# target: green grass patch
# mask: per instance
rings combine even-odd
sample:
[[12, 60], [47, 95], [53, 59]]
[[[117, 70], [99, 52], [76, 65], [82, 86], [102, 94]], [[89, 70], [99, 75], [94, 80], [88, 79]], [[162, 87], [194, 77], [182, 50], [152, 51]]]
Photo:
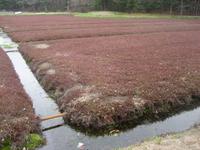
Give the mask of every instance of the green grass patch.
[[81, 13], [77, 12], [71, 13], [75, 16], [80, 17], [84, 17], [101, 18], [113, 18], [120, 19], [127, 18], [144, 19], [173, 19], [173, 18], [178, 19], [200, 19], [200, 16], [180, 16], [170, 15], [158, 14], [142, 13], [123, 13], [119, 12], [103, 11], [92, 11], [94, 12]]
[[[24, 145], [21, 147], [21, 149], [26, 148], [28, 150], [34, 150], [39, 147], [43, 145], [45, 142], [44, 138], [40, 135], [38, 134], [30, 134], [26, 137]], [[0, 150], [12, 150], [12, 141], [8, 139], [4, 141], [0, 147]]]
[[9, 140], [5, 140], [0, 148], [0, 150], [11, 150], [11, 141]]
[[19, 14], [15, 14], [14, 12], [0, 12], [0, 16], [12, 16], [14, 15], [19, 16], [28, 15], [32, 16], [33, 15], [71, 15], [79, 17], [99, 18], [107, 18], [120, 19], [127, 18], [144, 19], [180, 19], [200, 19], [200, 16], [186, 16], [168, 15], [162, 14], [144, 13], [125, 13], [121, 12], [105, 11], [92, 11], [90, 12], [83, 13], [77, 12], [71, 12], [73, 13], [67, 12], [23, 12]]
[[159, 145], [160, 143], [161, 145], [162, 138], [158, 136], [154, 138], [154, 142]]
[[44, 144], [44, 140], [41, 135], [35, 134], [31, 134], [27, 136], [25, 145], [24, 146], [25, 148], [29, 150], [33, 150], [39, 147]]
[[15, 44], [4, 44], [3, 47], [8, 49], [17, 47], [17, 45]]

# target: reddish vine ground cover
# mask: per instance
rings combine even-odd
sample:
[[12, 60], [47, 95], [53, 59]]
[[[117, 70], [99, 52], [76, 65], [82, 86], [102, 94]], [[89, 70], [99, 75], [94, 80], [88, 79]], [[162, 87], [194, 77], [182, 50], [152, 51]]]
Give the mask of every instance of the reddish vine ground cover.
[[[200, 73], [199, 59], [200, 55], [200, 41], [199, 36], [200, 32], [191, 31], [186, 33], [177, 32], [169, 33], [157, 33], [149, 35], [132, 35], [126, 36], [104, 37], [64, 40], [59, 40], [48, 42], [40, 42], [26, 43], [21, 45], [21, 49], [23, 53], [31, 63], [32, 69], [47, 91], [53, 91], [53, 92], [62, 111], [69, 112], [66, 118], [69, 122], [88, 127], [92, 126], [97, 128], [108, 125], [124, 122], [132, 118], [136, 119], [145, 112], [146, 109], [151, 109], [152, 113], [164, 112], [168, 112], [174, 107], [183, 105], [192, 101], [192, 97], [199, 97]], [[49, 47], [43, 49], [41, 45], [48, 45]]]
[[[182, 20], [178, 20], [162, 19], [120, 19], [96, 19], [84, 18], [72, 17], [60, 15], [56, 15], [52, 16], [12, 16], [0, 17], [1, 19], [1, 25], [4, 25], [8, 27], [13, 26], [11, 27], [16, 27], [29, 26], [33, 27], [45, 25], [51, 26], [58, 25], [72, 25], [79, 24], [77, 25], [86, 24], [97, 24], [116, 23], [144, 23], [161, 22], [165, 21], [166, 22], [182, 22]], [[195, 23], [197, 21], [191, 20], [193, 21], [186, 21]]]
[[105, 36], [125, 34], [129, 34], [149, 32], [160, 32], [164, 31], [166, 32], [180, 30], [180, 31], [185, 30], [194, 30], [195, 28], [199, 29], [198, 22], [196, 21], [177, 20], [161, 19], [128, 19], [124, 20], [100, 19], [87, 19], [71, 17], [61, 16], [34, 16], [26, 17], [28, 16], [20, 17], [9, 17], [1, 17], [1, 25], [7, 33], [8, 31], [15, 41], [20, 42], [33, 41], [48, 40], [72, 38], [84, 37], [99, 36]]
[[195, 23], [189, 23], [185, 21], [177, 21], [157, 20], [153, 21], [147, 20], [146, 22], [143, 20], [135, 20], [137, 21], [125, 20], [124, 22], [115, 20], [99, 20], [95, 20], [87, 21], [83, 22], [82, 20], [69, 19], [65, 19], [66, 22], [61, 21], [56, 24], [49, 22], [48, 21], [44, 23], [38, 24], [34, 26], [34, 22], [29, 24], [25, 22], [26, 23], [21, 22], [21, 25], [15, 24], [10, 23], [4, 26], [5, 29], [14, 40], [18, 42], [24, 42], [35, 41], [50, 40], [61, 39], [86, 37], [101, 36], [121, 35], [128, 34], [135, 34], [148, 33], [161, 32], [182, 31], [200, 29], [199, 24]]
[[25, 140], [25, 138], [28, 134], [38, 132], [38, 121], [35, 117], [31, 101], [27, 95], [26, 95], [14, 70], [12, 67], [11, 63], [5, 53], [0, 49], [0, 149], [5, 140], [10, 140], [13, 142], [12, 149], [15, 149], [23, 144]]
[[[33, 17], [33, 25], [31, 28], [31, 19], [20, 17], [20, 21], [25, 22], [23, 31], [23, 25], [19, 27], [20, 22], [13, 18], [9, 18], [3, 22], [3, 26], [9, 27], [6, 30], [15, 40], [21, 42], [20, 49], [24, 56], [30, 64], [31, 68], [43, 86], [56, 100], [62, 112], [67, 112], [65, 119], [68, 123], [87, 128], [102, 128], [115, 127], [127, 122], [132, 122], [136, 123], [140, 120], [147, 120], [158, 117], [164, 113], [176, 112], [179, 109], [199, 99], [200, 91], [200, 21], [196, 20], [147, 20], [143, 19], [139, 20], [124, 20], [88, 19], [84, 20], [76, 17], [67, 17], [59, 16], [55, 22], [54, 17], [44, 16], [37, 19]], [[39, 22], [43, 18], [49, 25], [43, 22]], [[54, 29], [56, 24], [61, 29]], [[44, 29], [47, 25], [51, 30]], [[24, 42], [26, 41], [36, 41], [34, 42]]]
[[[144, 21], [140, 20], [136, 21], [128, 21], [118, 22], [114, 21], [112, 22], [104, 21], [98, 20], [100, 21], [86, 22], [71, 22], [67, 21], [63, 22], [59, 22], [59, 24], [46, 23], [41, 25], [42, 24], [37, 25], [23, 24], [23, 26], [15, 24], [16, 25], [10, 24], [8, 25], [7, 23], [5, 26], [5, 31], [8, 32], [15, 32], [32, 31], [41, 30], [60, 29], [74, 29], [74, 28], [78, 29], [85, 28], [91, 28], [110, 27], [114, 27], [121, 26], [119, 27], [126, 26], [146, 25], [150, 25], [152, 24], [152, 20], [150, 21]], [[154, 25], [164, 25], [171, 24], [172, 21], [166, 20], [154, 20]], [[187, 22], [177, 21], [176, 20], [177, 24], [187, 24]]]
[[176, 25], [156, 25], [142, 26], [122, 27], [104, 27], [96, 28], [76, 29], [67, 29], [45, 30], [33, 31], [17, 32], [13, 32], [10, 34], [13, 39], [18, 42], [40, 41], [47, 40], [63, 39], [74, 38], [81, 38], [86, 37], [103, 36], [119, 35], [130, 34], [141, 34], [146, 33], [165, 32], [179, 31], [180, 32], [189, 30], [200, 30], [200, 26], [198, 25], [186, 25], [178, 24], [180, 25], [174, 24]]

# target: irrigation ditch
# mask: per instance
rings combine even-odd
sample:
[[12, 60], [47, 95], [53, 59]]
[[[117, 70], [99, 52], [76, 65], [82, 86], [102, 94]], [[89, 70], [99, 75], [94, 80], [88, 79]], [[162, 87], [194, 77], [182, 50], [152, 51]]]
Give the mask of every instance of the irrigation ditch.
[[[190, 109], [163, 120], [151, 123], [147, 122], [141, 125], [136, 126], [135, 128], [129, 129], [123, 132], [113, 132], [110, 134], [102, 135], [98, 136], [94, 135], [88, 135], [87, 133], [81, 132], [65, 124], [62, 117], [49, 120], [41, 121], [41, 127], [43, 131], [43, 135], [46, 139], [47, 142], [45, 146], [41, 147], [40, 150], [53, 150], [57, 149], [60, 150], [64, 150], [68, 149], [70, 150], [74, 150], [78, 149], [80, 145], [85, 147], [85, 149], [92, 150], [108, 150], [117, 148], [124, 147], [143, 141], [144, 139], [164, 134], [175, 132], [180, 132], [189, 129], [195, 125], [200, 123], [200, 107], [194, 108], [194, 107]], [[51, 115], [60, 114], [59, 109], [57, 105], [53, 99], [48, 96], [48, 95], [41, 86], [28, 66], [22, 55], [20, 54], [17, 43], [13, 42], [12, 39], [7, 36], [7, 34], [0, 30], [0, 45], [1, 47], [9, 57], [22, 84], [26, 92], [32, 100], [33, 106], [35, 110], [36, 115], [42, 118]]]

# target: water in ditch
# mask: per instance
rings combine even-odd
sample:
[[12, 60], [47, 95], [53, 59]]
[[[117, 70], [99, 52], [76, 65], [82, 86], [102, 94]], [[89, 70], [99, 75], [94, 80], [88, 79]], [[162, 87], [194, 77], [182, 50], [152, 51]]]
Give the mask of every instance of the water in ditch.
[[[121, 147], [124, 147], [143, 141], [144, 139], [159, 135], [174, 132], [178, 132], [186, 130], [190, 128], [196, 124], [200, 124], [200, 108], [197, 108], [190, 111], [186, 111], [168, 118], [162, 121], [147, 124], [139, 125], [136, 127], [125, 132], [109, 136], [108, 135], [95, 137], [85, 135], [84, 133], [77, 132], [68, 125], [62, 125], [65, 121], [61, 118], [43, 122], [41, 123], [42, 128], [48, 128], [54, 126], [61, 125], [61, 126], [44, 131], [43, 133], [48, 143], [39, 150], [78, 150], [77, 145], [80, 143], [84, 143], [85, 149], [92, 150], [109, 150]], [[12, 62], [14, 67], [27, 94], [31, 97], [36, 114], [40, 116], [45, 116], [59, 113], [58, 107], [54, 101], [50, 98], [40, 85], [26, 63], [22, 56], [17, 49], [16, 44], [12, 42], [13, 41], [2, 32], [0, 35], [0, 45], [5, 51], [9, 57]], [[14, 46], [8, 46], [9, 44]], [[5, 45], [5, 41], [7, 42]]]

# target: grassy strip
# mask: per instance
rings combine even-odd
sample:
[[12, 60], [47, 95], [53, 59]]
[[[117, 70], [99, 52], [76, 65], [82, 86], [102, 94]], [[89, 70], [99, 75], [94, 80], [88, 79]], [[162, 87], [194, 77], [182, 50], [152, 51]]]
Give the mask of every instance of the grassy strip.
[[[39, 147], [45, 143], [45, 141], [43, 137], [41, 135], [37, 134], [30, 134], [26, 137], [25, 142], [22, 147], [23, 150], [24, 148], [29, 150], [33, 150]], [[8, 139], [4, 141], [2, 147], [0, 147], [1, 150], [12, 150], [12, 144], [11, 140]]]
[[162, 14], [144, 13], [125, 13], [121, 12], [103, 11], [94, 11], [85, 13], [75, 12], [71, 12], [73, 13], [67, 12], [23, 12], [19, 14], [15, 14], [14, 12], [0, 12], [0, 16], [12, 16], [17, 15], [15, 16], [31, 15], [29, 16], [36, 15], [71, 15], [79, 17], [94, 18], [107, 18], [120, 19], [127, 18], [144, 19], [200, 19], [200, 16], [186, 16], [170, 15]]
[[127, 18], [144, 19], [200, 19], [200, 16], [180, 16], [172, 15], [158, 14], [142, 13], [124, 13], [118, 12], [102, 11], [93, 11], [95, 12], [79, 13], [80, 12], [71, 13], [75, 16], [81, 17], [85, 17], [102, 18], [113, 18], [120, 19]]

